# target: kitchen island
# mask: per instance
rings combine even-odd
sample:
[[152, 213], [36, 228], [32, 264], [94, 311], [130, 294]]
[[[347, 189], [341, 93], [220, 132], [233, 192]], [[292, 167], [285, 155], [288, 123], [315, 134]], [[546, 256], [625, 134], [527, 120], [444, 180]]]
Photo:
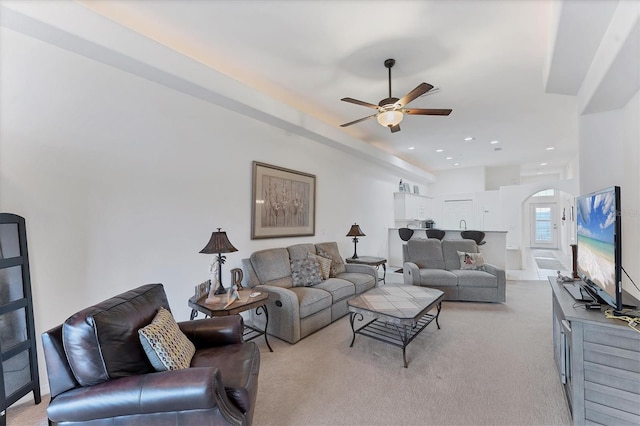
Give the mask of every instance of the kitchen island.
[[[493, 265], [501, 269], [505, 269], [506, 263], [506, 237], [507, 231], [493, 230], [484, 230], [486, 244], [480, 245], [479, 250], [483, 255], [485, 262]], [[405, 242], [400, 239], [398, 231], [399, 228], [389, 228], [389, 252], [388, 257], [389, 265], [393, 268], [401, 268], [403, 263], [402, 254], [402, 246]], [[453, 230], [445, 229], [446, 233], [444, 239], [452, 240], [455, 239], [462, 239], [460, 232], [465, 229], [457, 229]], [[412, 228], [414, 232], [411, 239], [422, 238], [427, 238], [426, 233], [427, 228]]]

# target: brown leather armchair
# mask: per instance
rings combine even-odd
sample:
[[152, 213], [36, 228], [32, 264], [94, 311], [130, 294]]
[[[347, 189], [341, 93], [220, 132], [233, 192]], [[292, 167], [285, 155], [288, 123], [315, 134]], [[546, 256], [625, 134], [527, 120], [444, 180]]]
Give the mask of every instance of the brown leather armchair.
[[47, 411], [50, 424], [69, 425], [178, 425], [183, 424], [216, 425], [224, 424], [251, 425], [256, 400], [260, 355], [256, 343], [243, 341], [243, 320], [239, 315], [182, 322], [178, 323], [181, 330], [197, 348], [189, 368], [160, 372], [156, 372], [148, 360], [138, 337], [138, 330], [151, 322], [160, 307], [169, 308], [162, 284], [149, 284], [119, 295], [77, 313], [58, 326], [42, 334], [51, 398]]

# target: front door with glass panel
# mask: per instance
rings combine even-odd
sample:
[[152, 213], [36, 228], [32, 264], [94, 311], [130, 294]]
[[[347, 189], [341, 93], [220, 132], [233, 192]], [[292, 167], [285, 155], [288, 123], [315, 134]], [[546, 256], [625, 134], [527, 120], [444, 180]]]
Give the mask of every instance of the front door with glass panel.
[[552, 203], [531, 204], [531, 214], [530, 218], [531, 228], [531, 247], [536, 248], [542, 248], [557, 249], [557, 226], [555, 210], [556, 205]]

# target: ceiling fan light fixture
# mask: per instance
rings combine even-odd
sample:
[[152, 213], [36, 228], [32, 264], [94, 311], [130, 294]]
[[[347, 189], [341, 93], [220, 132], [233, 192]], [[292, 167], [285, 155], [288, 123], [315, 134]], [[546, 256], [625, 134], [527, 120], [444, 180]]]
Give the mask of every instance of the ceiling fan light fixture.
[[398, 125], [402, 121], [403, 117], [403, 112], [395, 110], [390, 111], [384, 111], [379, 113], [377, 117], [379, 124], [385, 127], [392, 127]]

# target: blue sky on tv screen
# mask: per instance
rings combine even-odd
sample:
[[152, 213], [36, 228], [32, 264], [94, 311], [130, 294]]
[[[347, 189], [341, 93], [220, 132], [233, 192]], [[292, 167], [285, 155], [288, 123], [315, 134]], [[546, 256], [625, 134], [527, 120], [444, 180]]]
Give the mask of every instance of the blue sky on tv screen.
[[614, 239], [615, 229], [616, 210], [615, 201], [615, 193], [614, 190], [579, 199], [577, 203], [577, 228], [578, 234], [584, 236], [602, 241], [608, 243], [613, 243]]

